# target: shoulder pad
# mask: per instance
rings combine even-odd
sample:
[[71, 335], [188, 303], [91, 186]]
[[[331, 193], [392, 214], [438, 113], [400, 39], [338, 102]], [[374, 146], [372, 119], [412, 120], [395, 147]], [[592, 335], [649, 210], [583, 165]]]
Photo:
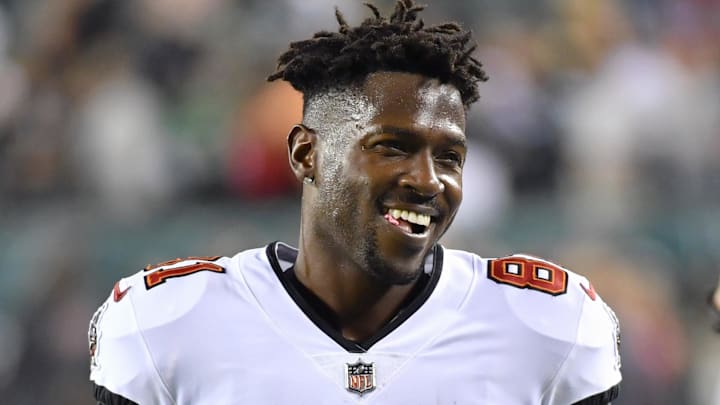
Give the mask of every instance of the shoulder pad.
[[192, 257], [183, 259], [177, 259], [155, 265], [147, 266], [139, 272], [119, 282], [121, 293], [127, 291], [129, 298], [136, 310], [140, 327], [145, 328], [156, 327], [162, 324], [171, 322], [180, 317], [192, 308], [199, 304], [227, 281], [227, 277], [217, 277], [225, 275], [229, 259], [225, 257]]
[[225, 273], [226, 258], [193, 257], [185, 259], [177, 259], [147, 267], [131, 276], [120, 280], [115, 284], [110, 295], [93, 316], [89, 328], [88, 337], [91, 360], [91, 381], [135, 402], [144, 403], [168, 403], [168, 394], [160, 378], [151, 353], [144, 336], [145, 331], [170, 323], [181, 317], [209, 295], [207, 290], [218, 283], [217, 273]]
[[535, 333], [565, 343], [570, 350], [556, 379], [545, 397], [549, 399], [548, 403], [568, 404], [611, 389], [620, 382], [619, 324], [616, 317], [586, 278], [552, 262], [531, 255], [519, 254], [487, 261], [487, 278], [503, 286], [502, 294], [510, 314]]
[[[578, 329], [582, 323], [593, 323], [592, 319], [601, 318], [607, 320], [608, 316], [604, 308], [607, 307], [586, 278], [550, 261], [524, 254], [518, 254], [487, 261], [487, 277], [497, 283], [509, 287], [504, 289], [504, 296], [513, 314], [527, 326], [544, 335], [568, 342], [575, 342], [578, 337]], [[607, 325], [606, 321], [597, 325]]]

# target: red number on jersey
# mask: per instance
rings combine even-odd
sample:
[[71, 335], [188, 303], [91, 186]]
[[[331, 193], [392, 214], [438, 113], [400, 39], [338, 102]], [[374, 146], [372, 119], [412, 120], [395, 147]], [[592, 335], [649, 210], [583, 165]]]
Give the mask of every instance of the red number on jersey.
[[[189, 265], [166, 269], [161, 269], [148, 274], [144, 278], [146, 289], [150, 289], [164, 283], [166, 279], [185, 276], [201, 271], [210, 271], [220, 273], [225, 273], [225, 268], [214, 263], [200, 262]], [[162, 263], [157, 266], [152, 267], [148, 265], [145, 269], [145, 271], [149, 271], [155, 268], [174, 264], [186, 260], [217, 260], [219, 256], [213, 257], [190, 257], [186, 259], [177, 259]]]
[[551, 263], [522, 256], [510, 256], [503, 258], [490, 261], [488, 267], [488, 277], [496, 282], [522, 288], [532, 289], [550, 294], [555, 296], [565, 294], [567, 290], [567, 272], [561, 268]]
[[145, 271], [149, 271], [157, 268], [172, 265], [178, 263], [182, 261], [194, 260], [209, 261], [214, 261], [220, 258], [220, 256], [192, 256], [185, 258], [178, 258], [171, 260], [159, 263], [153, 265], [149, 264], [144, 268]]

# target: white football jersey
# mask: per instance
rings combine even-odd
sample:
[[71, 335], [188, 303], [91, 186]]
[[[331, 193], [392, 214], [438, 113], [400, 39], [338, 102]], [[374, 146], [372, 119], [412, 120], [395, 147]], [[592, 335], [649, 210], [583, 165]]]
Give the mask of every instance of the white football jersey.
[[426, 261], [422, 290], [393, 320], [364, 343], [346, 340], [328, 323], [289, 274], [298, 251], [280, 242], [263, 248], [244, 251], [233, 257], [179, 259], [146, 269], [118, 282], [107, 301], [97, 310], [90, 324], [91, 379], [102, 394], [126, 398], [138, 404], [401, 404], [568, 405], [591, 397], [603, 404], [616, 395], [621, 376], [618, 348], [619, 336], [617, 320], [585, 278], [549, 262], [520, 254], [500, 259], [486, 259], [467, 252], [436, 247]]

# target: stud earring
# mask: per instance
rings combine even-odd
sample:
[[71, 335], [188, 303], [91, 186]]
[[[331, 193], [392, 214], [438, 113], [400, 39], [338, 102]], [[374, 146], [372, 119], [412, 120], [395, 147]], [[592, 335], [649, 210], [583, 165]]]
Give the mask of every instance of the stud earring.
[[307, 185], [312, 185], [314, 182], [314, 178], [312, 177], [306, 177], [303, 179], [303, 183]]

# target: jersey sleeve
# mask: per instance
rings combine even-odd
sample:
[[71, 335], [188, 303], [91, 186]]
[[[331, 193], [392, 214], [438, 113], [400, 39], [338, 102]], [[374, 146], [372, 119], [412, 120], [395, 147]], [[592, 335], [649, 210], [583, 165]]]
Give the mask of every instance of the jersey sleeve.
[[119, 281], [106, 301], [100, 306], [91, 319], [88, 335], [90, 354], [90, 380], [94, 383], [96, 397], [101, 393], [103, 398], [95, 398], [102, 403], [115, 403], [115, 400], [126, 400], [130, 403], [151, 404], [169, 404], [173, 403], [157, 372], [151, 355], [144, 341], [142, 331], [137, 324], [133, 302], [133, 290], [143, 286], [133, 285], [133, 277]]
[[618, 396], [619, 384], [621, 380], [619, 347], [620, 341], [620, 333], [618, 320], [612, 310], [594, 291], [588, 281], [584, 281], [578, 288], [587, 289], [589, 295], [585, 298], [578, 326], [576, 341], [559, 372], [547, 397], [551, 400], [547, 404], [560, 405], [570, 404], [579, 405], [602, 405], [607, 404]]

